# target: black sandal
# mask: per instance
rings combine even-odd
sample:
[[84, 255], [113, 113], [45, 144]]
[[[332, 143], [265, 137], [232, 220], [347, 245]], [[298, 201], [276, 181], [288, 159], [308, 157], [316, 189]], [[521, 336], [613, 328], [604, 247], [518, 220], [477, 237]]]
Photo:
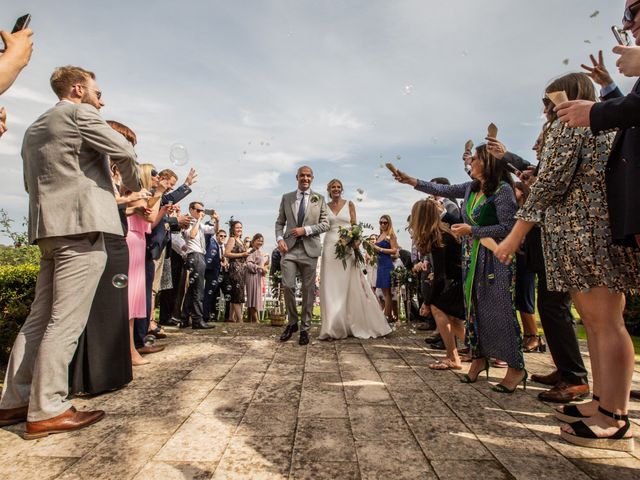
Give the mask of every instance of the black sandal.
[[528, 353], [539, 352], [543, 353], [546, 352], [546, 344], [544, 341], [544, 337], [543, 337], [539, 335], [532, 334], [530, 335], [524, 335], [523, 337], [524, 339], [531, 338], [537, 338], [539, 342], [535, 346], [523, 349], [523, 352]]
[[569, 424], [573, 430], [573, 435], [561, 430], [561, 437], [565, 440], [573, 444], [585, 447], [630, 452], [634, 450], [634, 441], [633, 436], [624, 437], [631, 427], [628, 415], [621, 415], [613, 413], [599, 407], [598, 410], [600, 413], [616, 420], [621, 420], [625, 422], [613, 435], [606, 437], [597, 437], [591, 429], [582, 421]]
[[[578, 408], [578, 404], [573, 404], [571, 405], [566, 405], [561, 407], [561, 410], [555, 410], [555, 415], [557, 419], [563, 422], [570, 424], [577, 421], [581, 421], [582, 419], [589, 418], [589, 416], [582, 414]], [[596, 395], [592, 395], [592, 399], [599, 402], [600, 398]]]

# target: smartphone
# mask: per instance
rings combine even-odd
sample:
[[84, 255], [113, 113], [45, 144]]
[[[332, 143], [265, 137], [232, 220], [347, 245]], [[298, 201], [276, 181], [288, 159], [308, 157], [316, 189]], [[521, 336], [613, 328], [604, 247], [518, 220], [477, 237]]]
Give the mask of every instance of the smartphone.
[[615, 25], [610, 28], [619, 45], [627, 46], [631, 45], [630, 37], [627, 31]]
[[215, 212], [215, 210], [213, 209], [205, 209], [204, 212], [205, 214], [210, 216], [214, 214]]
[[31, 14], [27, 14], [22, 16], [17, 19], [15, 24], [11, 33], [13, 34], [17, 32], [27, 28], [29, 25], [31, 18]]

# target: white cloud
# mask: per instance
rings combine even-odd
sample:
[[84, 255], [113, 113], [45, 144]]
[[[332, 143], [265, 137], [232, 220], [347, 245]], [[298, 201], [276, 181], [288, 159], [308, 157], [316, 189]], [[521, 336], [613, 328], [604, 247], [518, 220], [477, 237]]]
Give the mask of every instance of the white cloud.
[[50, 106], [56, 102], [56, 99], [49, 89], [48, 94], [43, 91], [35, 90], [25, 86], [14, 84], [8, 91], [3, 94], [3, 98], [14, 100], [33, 102]]

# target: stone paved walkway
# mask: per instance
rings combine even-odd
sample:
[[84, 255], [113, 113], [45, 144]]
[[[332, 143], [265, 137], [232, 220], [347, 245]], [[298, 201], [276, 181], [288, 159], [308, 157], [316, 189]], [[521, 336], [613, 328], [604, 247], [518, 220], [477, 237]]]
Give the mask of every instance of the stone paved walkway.
[[[534, 384], [510, 396], [492, 392], [484, 379], [473, 385], [462, 385], [453, 372], [434, 372], [426, 366], [441, 354], [426, 348], [421, 335], [397, 332], [390, 339], [316, 342], [304, 348], [291, 341], [281, 345], [275, 337], [281, 329], [223, 325], [212, 333], [176, 332], [170, 335], [165, 352], [151, 356], [153, 364], [135, 369], [135, 381], [126, 389], [92, 398], [75, 399], [78, 408], [100, 408], [109, 412], [103, 421], [84, 430], [33, 441], [22, 441], [23, 424], [0, 430], [0, 479], [211, 479], [458, 479], [640, 479], [640, 444], [636, 438], [636, 454], [576, 448], [558, 439], [558, 424], [551, 414], [551, 407], [535, 400], [540, 386]], [[526, 354], [529, 373], [547, 372], [550, 360], [546, 354]], [[639, 433], [640, 402], [630, 406]], [[493, 369], [490, 382], [496, 382], [505, 372]], [[640, 372], [636, 372], [635, 387], [640, 383]]]

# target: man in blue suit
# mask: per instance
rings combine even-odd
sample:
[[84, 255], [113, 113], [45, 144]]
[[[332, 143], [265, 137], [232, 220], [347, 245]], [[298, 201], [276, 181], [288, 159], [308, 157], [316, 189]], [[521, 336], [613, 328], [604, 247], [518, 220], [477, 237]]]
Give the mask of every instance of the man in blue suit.
[[[228, 262], [224, 255], [224, 241], [226, 240], [227, 234], [225, 230], [220, 229], [215, 236], [211, 235], [206, 237], [207, 245], [207, 249], [205, 257], [206, 266], [205, 279], [205, 288], [203, 313], [206, 320], [216, 321], [218, 316], [219, 308], [219, 298], [221, 290], [225, 283], [225, 272], [222, 270], [226, 269]], [[214, 212], [212, 218], [218, 226], [219, 222], [218, 214]]]

